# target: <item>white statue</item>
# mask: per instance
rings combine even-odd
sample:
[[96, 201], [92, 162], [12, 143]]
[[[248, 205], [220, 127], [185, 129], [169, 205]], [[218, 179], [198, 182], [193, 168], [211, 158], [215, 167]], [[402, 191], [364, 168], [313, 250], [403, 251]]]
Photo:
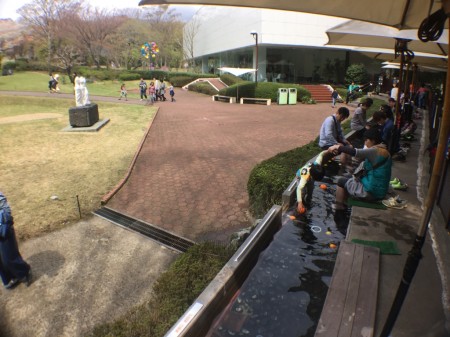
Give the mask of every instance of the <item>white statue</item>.
[[82, 106], [84, 106], [90, 104], [87, 87], [86, 86], [86, 79], [83, 77], [75, 74], [74, 82], [75, 84], [74, 91], [75, 89], [75, 97], [76, 105], [77, 107]]

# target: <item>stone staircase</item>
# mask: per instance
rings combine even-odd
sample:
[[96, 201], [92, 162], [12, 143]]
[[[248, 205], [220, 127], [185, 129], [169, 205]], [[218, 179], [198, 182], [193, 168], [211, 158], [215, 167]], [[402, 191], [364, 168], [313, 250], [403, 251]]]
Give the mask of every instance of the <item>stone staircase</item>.
[[311, 93], [311, 97], [318, 103], [330, 102], [332, 101], [331, 96], [331, 92], [332, 94], [331, 88], [327, 85], [317, 85], [303, 84], [299, 84], [302, 86], [306, 89]]

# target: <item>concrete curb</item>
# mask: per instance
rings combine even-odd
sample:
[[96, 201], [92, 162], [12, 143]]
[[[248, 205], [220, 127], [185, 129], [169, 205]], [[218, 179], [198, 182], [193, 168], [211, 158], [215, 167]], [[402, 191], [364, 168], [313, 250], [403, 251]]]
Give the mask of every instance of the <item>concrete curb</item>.
[[158, 109], [155, 114], [155, 115], [150, 122], [146, 132], [142, 138], [137, 150], [124, 177], [112, 190], [102, 197], [101, 202], [102, 205], [105, 205], [123, 186], [127, 181], [131, 174], [136, 162], [139, 155], [147, 138], [153, 124], [153, 122], [156, 118], [158, 114], [159, 110], [159, 107]]

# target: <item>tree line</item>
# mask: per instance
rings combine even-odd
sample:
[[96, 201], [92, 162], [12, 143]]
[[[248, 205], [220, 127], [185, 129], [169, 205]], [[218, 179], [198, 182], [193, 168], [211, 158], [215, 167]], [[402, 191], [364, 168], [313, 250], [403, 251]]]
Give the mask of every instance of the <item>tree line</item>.
[[[186, 57], [183, 54], [183, 28], [185, 24], [181, 19], [181, 15], [166, 5], [120, 10], [94, 8], [83, 0], [32, 0], [17, 11], [20, 16], [19, 22], [25, 26], [28, 38], [24, 38], [20, 47], [14, 50], [21, 55], [13, 55], [31, 60], [45, 62], [49, 69], [59, 68], [70, 76], [77, 65], [85, 65], [94, 67], [98, 69], [102, 67], [110, 68], [135, 69], [149, 69], [151, 65], [156, 68], [181, 68]], [[154, 57], [145, 58], [141, 53], [141, 46], [146, 42], [157, 42], [160, 51]]]

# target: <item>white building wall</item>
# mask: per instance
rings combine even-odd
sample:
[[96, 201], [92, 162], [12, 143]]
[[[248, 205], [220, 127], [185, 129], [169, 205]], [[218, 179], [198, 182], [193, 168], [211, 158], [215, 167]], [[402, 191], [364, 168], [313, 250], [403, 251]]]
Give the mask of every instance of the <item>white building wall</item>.
[[346, 19], [294, 12], [244, 8], [202, 6], [191, 21], [198, 23], [198, 29], [194, 41], [194, 57], [201, 62], [202, 72], [216, 72], [218, 67], [222, 66], [235, 67], [255, 67], [255, 41], [250, 32], [255, 30], [258, 34], [258, 81], [281, 81], [285, 79], [291, 82], [305, 82], [314, 81], [318, 78], [325, 80], [335, 80], [337, 75], [330, 75], [326, 68], [326, 64], [338, 62], [342, 64], [346, 62], [346, 55], [344, 51], [324, 46], [329, 41], [325, 31], [348, 20]]
[[262, 43], [271, 44], [322, 47], [329, 41], [325, 31], [348, 20], [344, 19], [311, 14], [291, 12], [281, 11], [270, 11], [264, 10], [262, 14], [261, 31], [262, 29]]
[[194, 53], [195, 57], [222, 52], [223, 51], [253, 46], [255, 41], [250, 34], [251, 31], [257, 31], [260, 44], [322, 47], [329, 41], [324, 31], [348, 20], [310, 14], [282, 11], [244, 8], [216, 7], [203, 6], [193, 18], [200, 21], [199, 29], [194, 41]]
[[230, 50], [253, 46], [255, 43], [253, 38], [250, 34], [251, 31], [261, 31], [261, 14], [260, 10], [254, 9], [238, 9], [226, 7], [218, 8], [220, 7], [202, 7], [196, 14], [199, 18], [201, 22], [197, 33], [194, 40], [194, 56], [198, 57]]

